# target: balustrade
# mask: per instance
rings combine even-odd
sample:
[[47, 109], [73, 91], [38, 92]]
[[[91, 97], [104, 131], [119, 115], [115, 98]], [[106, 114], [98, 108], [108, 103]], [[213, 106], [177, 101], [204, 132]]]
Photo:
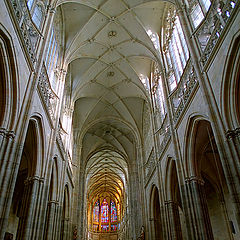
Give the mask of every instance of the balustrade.
[[145, 165], [145, 174], [146, 180], [147, 182], [150, 177], [155, 167], [154, 155], [153, 152], [152, 152], [149, 157], [147, 163]]
[[40, 75], [39, 74], [38, 86], [39, 90], [45, 105], [52, 120], [53, 121], [55, 121], [55, 116], [57, 104], [59, 100], [58, 96], [55, 93], [51, 87], [46, 68], [45, 68], [44, 64], [43, 64]]
[[12, 9], [14, 13], [16, 22], [18, 24], [19, 28], [19, 32], [21, 36], [24, 43], [23, 45], [25, 46], [29, 56], [30, 60], [33, 65], [36, 61], [36, 56], [37, 44], [39, 37], [40, 39], [41, 34], [33, 22], [25, 0], [9, 0], [10, 6]]
[[236, 5], [239, 5], [239, 2], [236, 0], [227, 0], [226, 2], [220, 1], [213, 1], [211, 6], [208, 12], [206, 17], [197, 29], [194, 34], [196, 37], [198, 41], [200, 48], [202, 52], [201, 61], [201, 62], [204, 67], [209, 58], [222, 34], [233, 14], [234, 10], [238, 10], [237, 9]]
[[190, 97], [192, 94], [198, 83], [194, 68], [191, 62], [191, 60], [189, 60], [183, 74], [179, 83], [176, 89], [170, 96], [172, 106], [173, 110], [173, 119], [175, 123], [176, 123], [188, 102], [189, 102]]

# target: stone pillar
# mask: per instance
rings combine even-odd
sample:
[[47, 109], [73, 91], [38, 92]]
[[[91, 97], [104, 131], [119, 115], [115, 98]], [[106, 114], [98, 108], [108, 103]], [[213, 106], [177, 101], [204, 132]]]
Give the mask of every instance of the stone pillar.
[[178, 207], [178, 204], [173, 201], [166, 201], [165, 204], [167, 209], [168, 215], [169, 227], [169, 231], [170, 239], [173, 240], [182, 240], [182, 235], [180, 219]]
[[190, 228], [188, 232], [189, 239], [202, 240], [212, 240], [214, 239], [211, 226], [206, 199], [205, 192], [203, 185], [204, 185], [204, 181], [198, 177], [194, 176], [193, 177], [187, 178], [185, 181], [187, 196], [186, 200], [189, 213], [187, 221]]
[[186, 5], [182, 6], [180, 1], [177, 2], [178, 8], [178, 14], [183, 30], [188, 47], [191, 57], [192, 62], [197, 75], [200, 87], [205, 101], [208, 108], [208, 112], [211, 120], [216, 143], [217, 144], [221, 162], [226, 179], [229, 191], [233, 200], [233, 204], [235, 209], [235, 215], [240, 227], [240, 184], [239, 175], [240, 173], [239, 156], [237, 156], [236, 151], [239, 152], [239, 147], [233, 149], [234, 144], [231, 146], [225, 138], [225, 128], [220, 111], [219, 106], [218, 106], [209, 80], [207, 74], [204, 69], [201, 68], [199, 61], [201, 57], [197, 44], [195, 37], [192, 37], [192, 32], [189, 21], [189, 16], [186, 9]]
[[40, 183], [40, 178], [38, 177], [31, 177], [25, 180], [25, 184], [22, 204], [21, 213], [18, 226], [18, 230], [16, 239], [19, 240], [27, 240], [31, 239], [31, 236], [34, 230], [33, 227], [33, 223], [39, 220], [35, 218], [38, 214], [36, 212], [36, 202], [38, 197], [38, 191]]
[[62, 222], [62, 210], [63, 212], [62, 208], [63, 209], [58, 203], [56, 207], [55, 222], [54, 229], [55, 235], [54, 234], [55, 238], [55, 239], [59, 239], [60, 238]]
[[49, 201], [48, 204], [47, 216], [46, 227], [44, 240], [53, 240], [54, 238], [54, 233], [55, 217], [57, 205], [58, 203], [55, 201]]
[[240, 160], [239, 162], [240, 154], [240, 128], [235, 128], [237, 129], [227, 131], [226, 136], [228, 142], [235, 157], [234, 159], [238, 160], [235, 162], [236, 166], [237, 171], [238, 169], [238, 173], [240, 176]]
[[39, 179], [39, 183], [38, 192], [36, 194], [37, 198], [36, 205], [36, 209], [35, 211], [33, 225], [32, 224], [33, 231], [31, 237], [31, 239], [39, 239], [39, 237], [38, 235], [40, 231], [44, 231], [44, 223], [42, 221], [42, 217], [41, 219], [43, 209], [42, 208], [42, 201], [44, 197], [43, 195], [44, 179], [42, 178]]
[[68, 240], [70, 239], [69, 234], [69, 218], [66, 218], [62, 220], [62, 226], [61, 228], [63, 232], [63, 238], [60, 240]]

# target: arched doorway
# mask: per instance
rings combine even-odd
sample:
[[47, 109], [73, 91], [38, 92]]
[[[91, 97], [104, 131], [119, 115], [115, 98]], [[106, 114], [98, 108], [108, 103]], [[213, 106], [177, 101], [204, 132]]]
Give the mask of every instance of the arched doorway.
[[174, 160], [173, 159], [169, 159], [169, 164], [166, 177], [167, 177], [166, 181], [167, 185], [166, 194], [167, 197], [166, 206], [168, 212], [169, 228], [169, 234], [171, 239], [176, 239], [178, 240], [187, 239], [187, 231], [186, 227], [185, 216], [183, 210], [183, 206], [181, 197], [180, 193], [179, 184], [177, 173], [176, 164]]
[[61, 226], [60, 233], [60, 240], [68, 240], [69, 238], [69, 213], [70, 209], [69, 202], [70, 201], [69, 197], [69, 189], [67, 185], [66, 184], [64, 191], [63, 201], [62, 208]]
[[224, 115], [223, 116], [225, 119], [227, 127], [229, 130], [233, 130], [237, 128], [239, 128], [240, 124], [240, 36], [238, 36], [234, 41], [229, 50], [229, 58], [227, 59], [226, 66], [226, 70], [224, 74], [224, 83], [222, 89], [222, 103]]
[[39, 148], [39, 135], [37, 127], [37, 121], [30, 119], [26, 135], [23, 149], [14, 190], [10, 212], [8, 221], [7, 234], [12, 235], [14, 239], [20, 240], [30, 238], [33, 229], [32, 227], [34, 219], [34, 212], [36, 205], [36, 200], [35, 195], [38, 188], [39, 181], [39, 177], [36, 172], [39, 158], [40, 157], [39, 152], [42, 152]]
[[58, 172], [57, 163], [57, 159], [56, 156], [53, 160], [51, 176], [49, 189], [48, 200], [47, 212], [45, 224], [45, 233], [44, 238], [45, 240], [52, 239], [56, 236], [57, 214], [58, 202], [57, 198], [58, 186]]
[[15, 63], [14, 58], [12, 46], [10, 39], [4, 31], [4, 30], [0, 29], [0, 107], [1, 105], [0, 114], [0, 127], [11, 131], [14, 126], [17, 106], [17, 88]]
[[153, 186], [151, 197], [151, 208], [150, 206], [151, 214], [151, 222], [152, 234], [153, 240], [162, 240], [163, 238], [163, 234], [161, 220], [161, 210], [160, 205], [158, 188], [155, 186]]
[[230, 203], [231, 202], [229, 193], [219, 155], [210, 123], [205, 120], [196, 120], [194, 123], [193, 133], [190, 148], [192, 151], [192, 157], [193, 161], [192, 163], [194, 178], [198, 178], [198, 192], [199, 194], [197, 200], [203, 215], [203, 220], [205, 225], [205, 229], [208, 234], [209, 239], [219, 239], [223, 240], [234, 239], [234, 235], [236, 232], [235, 227], [236, 221], [233, 213], [233, 209]]

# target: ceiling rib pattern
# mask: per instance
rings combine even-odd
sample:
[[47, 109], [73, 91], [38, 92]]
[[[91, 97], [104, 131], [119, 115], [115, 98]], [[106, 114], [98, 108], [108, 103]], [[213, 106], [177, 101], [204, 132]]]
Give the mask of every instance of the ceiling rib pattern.
[[[82, 143], [82, 161], [88, 160], [86, 164], [87, 188], [88, 200], [93, 203], [98, 197], [107, 195], [119, 201], [125, 197], [128, 175], [129, 162], [134, 160], [135, 154], [136, 140], [134, 136], [142, 136], [143, 124], [143, 113], [145, 104], [150, 104], [147, 86], [144, 82], [151, 78], [152, 63], [160, 61], [159, 49], [156, 49], [149, 32], [155, 33], [161, 36], [162, 20], [165, 9], [169, 3], [161, 1], [135, 0], [61, 0], [57, 2], [63, 16], [65, 32], [65, 64], [68, 69], [67, 79], [72, 87], [72, 96], [74, 105], [73, 131], [76, 137], [92, 123], [97, 122], [94, 126], [87, 130]], [[89, 160], [88, 157], [92, 152], [96, 152]], [[133, 134], [132, 129], [137, 132]]]
[[149, 79], [151, 76], [151, 68], [154, 61], [158, 61], [159, 57], [159, 52], [155, 48], [150, 36], [146, 33], [149, 29], [153, 32], [160, 34], [162, 23], [162, 16], [167, 3], [162, 1], [130, 0], [92, 0], [86, 1], [77, 0], [75, 1], [59, 1], [58, 3], [62, 10], [65, 22], [65, 40], [66, 44], [65, 57], [68, 68], [68, 72], [71, 76], [73, 100], [83, 107], [84, 114], [81, 119], [77, 118], [82, 127], [100, 116], [109, 115], [116, 116], [129, 122], [141, 132], [141, 128], [139, 114], [133, 110], [132, 104], [141, 107], [137, 110], [142, 112], [142, 106], [144, 102], [149, 102], [149, 96], [145, 86], [142, 82], [142, 78]]
[[90, 202], [94, 202], [101, 196], [105, 196], [105, 197], [110, 195], [116, 202], [122, 202], [124, 195], [124, 190], [125, 192], [124, 186], [126, 186], [127, 178], [127, 164], [123, 157], [119, 154], [111, 150], [101, 150], [90, 158], [87, 165], [88, 193], [88, 198]]

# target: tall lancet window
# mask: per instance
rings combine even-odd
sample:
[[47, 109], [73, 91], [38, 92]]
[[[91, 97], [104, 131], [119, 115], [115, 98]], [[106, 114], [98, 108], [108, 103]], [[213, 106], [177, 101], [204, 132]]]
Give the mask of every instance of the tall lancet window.
[[99, 223], [99, 206], [100, 208], [99, 203], [99, 199], [95, 204], [94, 208], [93, 209], [93, 222], [95, 223]]
[[172, 7], [168, 11], [163, 32], [163, 36], [164, 40], [163, 47], [164, 54], [167, 67], [167, 71], [169, 87], [170, 91], [174, 90], [180, 80], [183, 73], [185, 67], [189, 58], [189, 53], [186, 42], [180, 22], [179, 18], [176, 13], [176, 9]]
[[38, 28], [40, 28], [42, 22], [43, 14], [42, 6], [39, 4], [37, 4], [34, 9], [32, 19], [34, 23], [35, 23]]
[[117, 220], [117, 209], [115, 204], [114, 201], [111, 200], [111, 222], [116, 222]]
[[102, 201], [101, 210], [101, 223], [108, 223], [109, 221], [109, 207], [107, 202], [105, 198], [103, 202]]
[[186, 4], [187, 4], [190, 15], [194, 28], [198, 27], [198, 26], [206, 16], [206, 14], [209, 9], [211, 5], [211, 1], [209, 0], [187, 0]]

